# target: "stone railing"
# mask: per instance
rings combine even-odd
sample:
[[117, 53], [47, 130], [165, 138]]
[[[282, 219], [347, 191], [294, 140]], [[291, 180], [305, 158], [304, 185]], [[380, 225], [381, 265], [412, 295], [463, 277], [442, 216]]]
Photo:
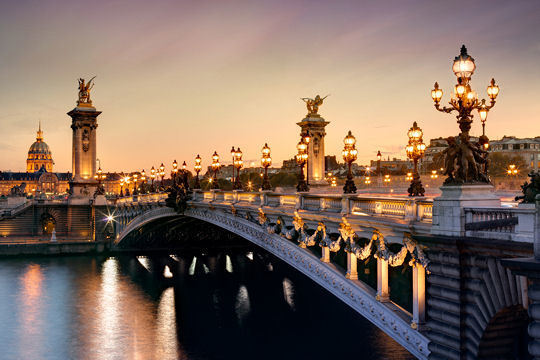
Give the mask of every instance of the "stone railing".
[[20, 213], [33, 204], [33, 200], [31, 200], [24, 198], [20, 198], [24, 200], [22, 200], [11, 207], [7, 207], [0, 209], [0, 218], [16, 216], [19, 212]]
[[381, 197], [371, 197], [352, 195], [321, 195], [297, 193], [293, 194], [285, 194], [269, 192], [251, 192], [231, 191], [212, 190], [208, 191], [195, 191], [193, 195], [193, 201], [237, 205], [263, 206], [315, 212], [323, 212], [357, 216], [379, 216], [431, 223], [433, 204], [431, 200], [400, 197], [385, 198]]
[[145, 194], [135, 195], [118, 198], [111, 201], [117, 205], [126, 204], [136, 203], [149, 202], [158, 202], [167, 198], [168, 194], [166, 193], [153, 193], [149, 194]]
[[505, 208], [492, 207], [464, 207], [465, 221], [465, 232], [466, 236], [495, 239], [528, 242], [534, 242], [535, 209], [531, 207]]

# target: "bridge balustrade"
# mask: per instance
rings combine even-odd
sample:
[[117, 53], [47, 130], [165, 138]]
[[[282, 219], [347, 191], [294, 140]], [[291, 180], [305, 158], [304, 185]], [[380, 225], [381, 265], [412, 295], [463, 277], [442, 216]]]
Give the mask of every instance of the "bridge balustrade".
[[465, 232], [466, 236], [483, 238], [527, 242], [534, 242], [534, 225], [535, 209], [526, 207], [510, 208], [486, 207], [464, 207], [465, 221]]

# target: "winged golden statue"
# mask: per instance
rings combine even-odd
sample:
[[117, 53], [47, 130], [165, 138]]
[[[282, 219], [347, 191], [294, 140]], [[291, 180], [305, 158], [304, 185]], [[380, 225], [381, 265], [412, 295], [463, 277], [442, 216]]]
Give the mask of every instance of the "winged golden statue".
[[316, 95], [316, 97], [314, 98], [301, 98], [306, 104], [308, 111], [307, 117], [308, 115], [308, 117], [312, 116], [319, 117], [318, 111], [319, 107], [323, 104], [324, 99], [325, 99], [330, 95], [327, 95], [321, 98], [320, 95]]
[[79, 83], [78, 87], [79, 91], [78, 96], [78, 100], [77, 104], [80, 106], [91, 106], [92, 102], [90, 96], [90, 92], [91, 90], [94, 86], [93, 80], [94, 80], [96, 76], [93, 76], [86, 84], [85, 79], [81, 78], [78, 79], [78, 83]]

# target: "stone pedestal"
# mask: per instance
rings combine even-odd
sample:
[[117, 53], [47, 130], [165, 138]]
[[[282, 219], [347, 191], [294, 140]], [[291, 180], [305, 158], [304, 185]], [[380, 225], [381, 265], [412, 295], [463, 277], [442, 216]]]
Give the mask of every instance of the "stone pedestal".
[[101, 112], [96, 110], [91, 104], [80, 104], [68, 113], [72, 120], [71, 127], [73, 131], [72, 150], [72, 160], [73, 178], [70, 184], [71, 193], [70, 201], [78, 202], [82, 199], [88, 199], [93, 198], [98, 183], [95, 179], [96, 169], [96, 154], [97, 150], [96, 145], [97, 136], [96, 132], [97, 124], [97, 118]]
[[325, 179], [325, 161], [324, 138], [326, 134], [325, 127], [329, 122], [317, 114], [312, 114], [303, 119], [301, 122], [297, 123], [301, 128], [301, 132], [302, 134], [308, 131], [311, 136], [311, 139], [308, 145], [308, 160], [307, 165], [303, 168], [306, 174], [306, 178], [310, 186], [322, 186], [329, 185]]
[[465, 236], [465, 222], [464, 207], [500, 207], [501, 203], [500, 198], [493, 194], [493, 185], [485, 185], [468, 185], [446, 186], [441, 187], [442, 192], [441, 196], [434, 199], [433, 206], [433, 216], [431, 233], [435, 235], [458, 236]]

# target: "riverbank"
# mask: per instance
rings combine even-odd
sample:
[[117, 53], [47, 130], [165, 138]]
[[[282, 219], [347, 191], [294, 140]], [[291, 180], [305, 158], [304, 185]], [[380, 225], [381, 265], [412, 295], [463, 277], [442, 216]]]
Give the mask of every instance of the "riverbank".
[[20, 256], [31, 255], [54, 255], [99, 254], [109, 251], [109, 242], [97, 242], [89, 240], [79, 241], [81, 240], [43, 241], [36, 240], [38, 241], [18, 241], [10, 242], [4, 241], [0, 242], [0, 257]]

